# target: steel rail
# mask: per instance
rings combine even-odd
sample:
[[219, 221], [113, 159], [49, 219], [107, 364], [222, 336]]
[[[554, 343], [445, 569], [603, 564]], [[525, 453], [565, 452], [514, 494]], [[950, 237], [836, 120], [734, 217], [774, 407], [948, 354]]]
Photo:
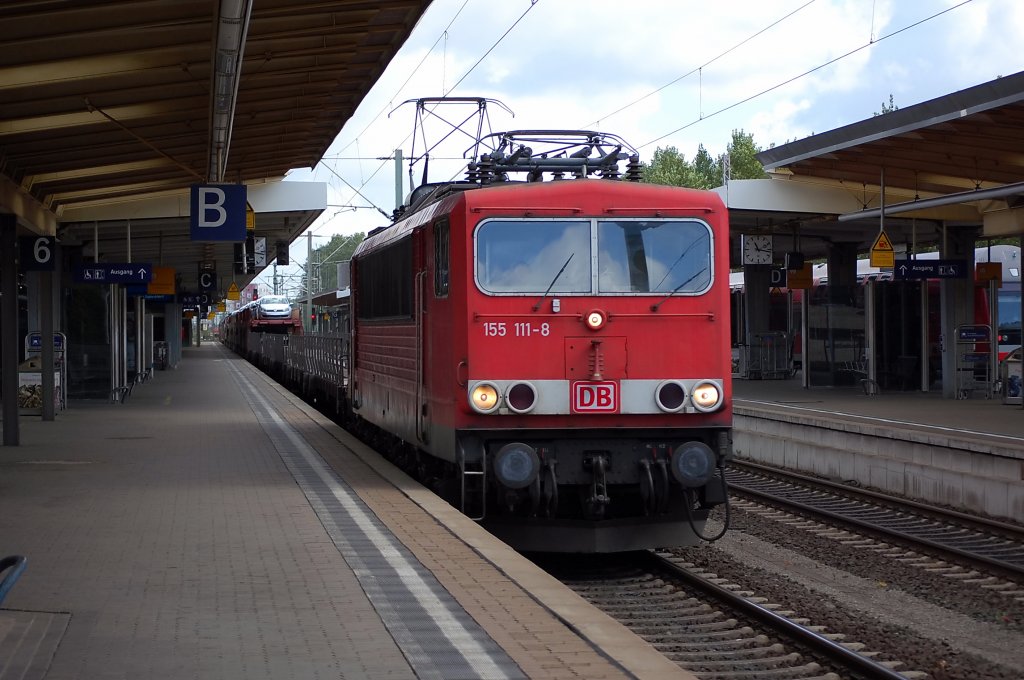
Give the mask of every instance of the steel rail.
[[[875, 523], [855, 518], [836, 512], [745, 486], [741, 481], [729, 480], [730, 488], [761, 500], [812, 515], [823, 517], [838, 523], [854, 527], [887, 540], [896, 539], [915, 545], [926, 547], [936, 552], [956, 557], [976, 565], [982, 565], [1004, 576], [1018, 580], [1024, 578], [1024, 568], [1020, 565], [965, 550], [943, 543], [912, 534], [885, 527]], [[889, 510], [896, 510], [894, 506], [903, 502], [887, 497], [883, 497], [889, 505]], [[772, 474], [790, 477], [789, 473], [773, 470]], [[810, 483], [819, 484], [819, 479], [805, 478]], [[851, 490], [847, 486], [842, 490], [857, 494], [859, 490]]]
[[656, 553], [649, 551], [650, 558], [659, 568], [669, 572], [692, 587], [723, 602], [728, 606], [809, 648], [810, 650], [862, 675], [865, 680], [907, 680], [905, 676], [890, 668], [861, 655], [818, 633], [796, 623], [729, 590], [702, 578]]
[[852, 495], [866, 497], [903, 508], [908, 507], [944, 519], [951, 518], [983, 529], [1005, 533], [1024, 542], [1024, 527], [1013, 524], [940, 507], [909, 499], [895, 499], [890, 495], [852, 486], [842, 483], [763, 465], [750, 461], [733, 459], [730, 463], [730, 467], [748, 468], [768, 474], [774, 474], [828, 488]]

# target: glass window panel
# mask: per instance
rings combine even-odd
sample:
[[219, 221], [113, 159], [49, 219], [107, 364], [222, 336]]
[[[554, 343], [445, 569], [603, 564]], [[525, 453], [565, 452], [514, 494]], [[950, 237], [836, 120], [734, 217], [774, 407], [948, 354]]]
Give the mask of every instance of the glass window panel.
[[598, 290], [602, 293], [662, 293], [691, 294], [704, 292], [710, 286], [712, 271], [710, 230], [704, 223], [691, 220], [676, 221], [656, 220], [608, 220], [598, 222]]
[[483, 290], [494, 293], [544, 293], [550, 285], [551, 293], [589, 293], [591, 289], [590, 221], [510, 220], [492, 220], [482, 224], [477, 233], [477, 280]]

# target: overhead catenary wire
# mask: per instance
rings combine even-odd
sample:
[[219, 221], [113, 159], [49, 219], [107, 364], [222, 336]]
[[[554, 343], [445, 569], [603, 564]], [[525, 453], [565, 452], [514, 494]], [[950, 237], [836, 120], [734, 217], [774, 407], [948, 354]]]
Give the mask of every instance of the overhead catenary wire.
[[962, 2], [939, 11], [929, 16], [882, 36], [861, 45], [845, 53], [785, 80], [706, 115], [702, 115], [696, 119], [684, 125], [636, 147], [640, 149], [651, 145], [703, 121], [725, 112], [787, 85], [892, 37], [914, 28], [945, 14], [968, 4], [974, 0], [963, 0]]
[[[530, 4], [527, 8], [509, 27], [484, 53], [462, 76], [459, 80], [444, 92], [445, 97], [453, 92], [483, 61], [510, 33], [541, 0], [530, 0]], [[360, 192], [386, 165], [387, 161], [385, 160], [376, 168], [366, 180], [362, 182], [358, 190], [342, 178], [340, 174], [325, 164], [320, 163], [327, 167], [340, 179], [344, 182], [358, 194], [365, 199], [365, 197]], [[464, 3], [448, 25], [440, 38], [434, 44], [435, 48], [440, 39], [446, 36], [448, 30], [466, 5], [466, 3]], [[398, 148], [408, 140], [412, 133], [408, 133], [400, 143], [393, 145], [393, 148]], [[411, 78], [411, 75], [402, 86], [404, 88]], [[352, 143], [343, 147], [339, 153], [349, 147]], [[380, 114], [373, 120], [378, 119]], [[399, 92], [402, 91], [400, 87]], [[421, 60], [420, 65], [423, 63]]]
[[591, 127], [636, 105], [650, 97], [687, 78], [697, 73], [701, 73], [703, 69], [731, 53], [799, 12], [817, 1], [809, 0], [804, 4], [768, 25], [752, 34], [695, 68], [660, 87], [617, 109], [587, 124], [587, 128]]
[[[412, 79], [420, 69], [440, 42], [447, 39], [448, 31], [468, 4], [469, 0], [465, 0], [435, 41], [392, 96], [388, 99], [386, 104], [381, 109], [351, 141], [340, 149], [337, 153], [340, 154], [357, 142], [359, 138], [369, 130], [392, 105], [393, 101]], [[362, 196], [361, 191], [376, 175], [384, 166], [383, 162], [369, 177], [361, 181], [360, 190], [355, 190], [335, 169], [323, 162], [329, 158], [324, 157], [317, 163], [329, 169], [332, 173], [344, 182], [358, 194]], [[325, 226], [329, 221], [329, 219], [314, 230], [314, 232]], [[378, 156], [374, 159], [386, 161], [391, 159], [383, 159]], [[381, 210], [376, 206], [372, 206], [378, 210]], [[350, 197], [346, 202], [352, 201]]]
[[447, 25], [429, 49], [425, 53], [423, 57], [410, 72], [408, 77], [404, 81], [381, 109], [360, 132], [356, 135], [352, 141], [340, 149], [338, 153], [345, 151], [375, 123], [380, 119], [381, 115], [391, 107], [392, 103], [420, 69], [440, 42], [447, 39], [448, 31], [468, 4], [469, 0], [465, 0]]
[[[637, 146], [637, 149], [645, 148], [700, 122], [718, 115], [798, 80], [835, 63], [864, 49], [927, 22], [964, 5], [969, 4], [972, 0], [963, 1], [886, 35], [874, 39], [873, 30], [867, 43], [764, 90], [707, 114], [702, 113], [698, 118], [682, 126]], [[687, 77], [694, 74], [759, 36], [777, 26], [813, 4], [817, 0], [809, 0], [803, 4], [750, 35], [696, 68], [653, 91], [591, 123], [595, 125], [598, 121], [614, 116]], [[444, 93], [449, 94], [468, 77], [527, 14], [537, 4], [538, 0], [534, 0], [530, 5], [454, 85]], [[362, 186], [369, 182], [385, 166], [381, 164]]]

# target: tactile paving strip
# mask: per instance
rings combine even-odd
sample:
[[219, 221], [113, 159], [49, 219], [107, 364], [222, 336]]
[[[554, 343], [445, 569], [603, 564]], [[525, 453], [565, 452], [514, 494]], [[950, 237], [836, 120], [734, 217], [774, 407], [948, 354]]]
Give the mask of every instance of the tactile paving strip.
[[28, 611], [0, 610], [0, 650], [4, 651], [0, 659], [0, 680], [41, 680], [45, 677], [52, 658], [66, 630], [71, 616], [66, 613], [33, 612]]
[[282, 418], [244, 375], [234, 368], [233, 374], [265, 431], [379, 614], [420, 679], [497, 679], [526, 677], [518, 666], [462, 608], [419, 561], [394, 537], [353, 491], [322, 459], [316, 451]]

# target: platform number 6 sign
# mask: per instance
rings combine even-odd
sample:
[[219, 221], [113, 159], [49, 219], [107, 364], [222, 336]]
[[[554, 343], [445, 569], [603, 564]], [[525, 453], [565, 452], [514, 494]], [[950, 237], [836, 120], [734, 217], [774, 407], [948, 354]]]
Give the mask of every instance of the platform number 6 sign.
[[23, 271], [53, 271], [55, 267], [55, 237], [49, 236], [20, 237], [20, 266]]

